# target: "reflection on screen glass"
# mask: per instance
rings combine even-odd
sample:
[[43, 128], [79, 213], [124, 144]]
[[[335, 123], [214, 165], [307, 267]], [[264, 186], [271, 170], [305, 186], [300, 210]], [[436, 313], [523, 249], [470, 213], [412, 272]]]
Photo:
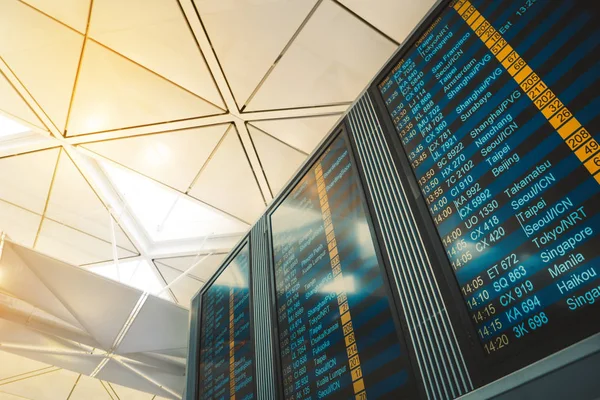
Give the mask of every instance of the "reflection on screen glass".
[[271, 216], [273, 238], [280, 350], [285, 399], [367, 399], [414, 398], [415, 387], [405, 348], [395, 327], [388, 297], [384, 288], [383, 269], [379, 264], [361, 196], [358, 180], [345, 137], [340, 135], [299, 182]]
[[251, 400], [255, 398], [253, 368], [254, 356], [251, 338], [250, 308], [249, 261], [249, 251], [247, 243], [212, 284], [202, 295], [200, 354], [200, 399], [206, 400], [227, 399], [233, 398], [245, 400]]

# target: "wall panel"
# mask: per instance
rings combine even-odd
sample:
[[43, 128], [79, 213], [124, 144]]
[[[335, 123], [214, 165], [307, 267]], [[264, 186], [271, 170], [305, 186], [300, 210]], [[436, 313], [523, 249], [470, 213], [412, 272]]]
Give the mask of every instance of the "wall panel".
[[409, 202], [410, 191], [403, 183], [389, 147], [384, 136], [382, 127], [374, 109], [370, 96], [367, 92], [357, 103], [348, 114], [348, 124], [355, 140], [358, 157], [362, 164], [367, 185], [367, 191], [372, 200], [375, 213], [374, 219], [379, 225], [383, 240], [382, 244], [389, 258], [395, 283], [406, 318], [417, 359], [420, 373], [426, 387], [427, 394], [430, 399], [444, 399], [457, 397], [473, 389], [473, 384], [441, 294], [438, 282], [434, 273], [431, 260], [425, 249], [420, 229]]

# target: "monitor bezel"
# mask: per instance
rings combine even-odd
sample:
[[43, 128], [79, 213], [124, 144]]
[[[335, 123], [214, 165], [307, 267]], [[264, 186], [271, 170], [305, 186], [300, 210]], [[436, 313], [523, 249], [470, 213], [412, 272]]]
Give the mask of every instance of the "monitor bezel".
[[279, 344], [279, 322], [277, 312], [277, 297], [275, 275], [275, 267], [273, 245], [272, 215], [276, 212], [278, 208], [288, 197], [291, 192], [306, 175], [325, 151], [329, 148], [334, 141], [341, 137], [345, 139], [348, 150], [348, 155], [357, 173], [356, 177], [362, 204], [365, 209], [365, 215], [370, 231], [377, 259], [384, 283], [384, 289], [390, 305], [390, 309], [400, 345], [407, 355], [409, 363], [409, 373], [414, 382], [415, 390], [420, 398], [426, 398], [426, 394], [421, 377], [418, 373], [418, 364], [413, 345], [408, 334], [408, 326], [397, 298], [393, 291], [391, 283], [392, 275], [390, 267], [382, 252], [379, 239], [381, 235], [377, 232], [377, 227], [373, 220], [371, 204], [365, 194], [366, 189], [351, 137], [350, 131], [346, 125], [344, 117], [336, 126], [296, 173], [293, 178], [278, 195], [276, 199], [270, 206], [265, 214], [267, 221], [267, 233], [269, 257], [269, 279], [270, 299], [273, 322], [273, 351], [275, 355], [275, 366], [277, 389], [280, 398], [284, 398], [282, 365]]
[[252, 261], [252, 249], [250, 235], [248, 232], [244, 237], [228, 255], [217, 270], [196, 295], [193, 300], [198, 299], [198, 354], [196, 366], [197, 368], [197, 376], [193, 378], [197, 381], [196, 390], [199, 399], [202, 394], [201, 369], [202, 339], [203, 318], [202, 313], [202, 308], [203, 298], [207, 291], [211, 288], [214, 283], [246, 246], [248, 246], [248, 250], [249, 264], [248, 268], [249, 286], [249, 317], [250, 343], [252, 347], [252, 369], [253, 377], [252, 382], [254, 395], [257, 396], [257, 390], [256, 379], [257, 375], [256, 362], [256, 352], [254, 328], [253, 286]]
[[[423, 223], [424, 239], [428, 253], [435, 257], [434, 271], [445, 285], [441, 289], [452, 323], [459, 328], [459, 341], [476, 389], [481, 386], [495, 381], [514, 372], [521, 370], [549, 357], [595, 334], [588, 326], [584, 332], [571, 332], [567, 339], [552, 339], [550, 334], [543, 335], [545, 341], [543, 346], [536, 346], [517, 353], [512, 352], [502, 355], [497, 358], [486, 356], [460, 290], [460, 286], [454, 274], [431, 215], [428, 210], [416, 177], [403, 146], [398, 136], [380, 91], [379, 86], [390, 74], [399, 61], [407, 54], [435, 20], [455, 4], [458, 0], [441, 0], [418, 26], [378, 73], [369, 86], [367, 91], [374, 103], [375, 112], [382, 124], [382, 131], [387, 142], [391, 144], [392, 152], [395, 163], [402, 170], [409, 173], [399, 175], [402, 183], [411, 189], [413, 197], [409, 198], [419, 218]], [[600, 318], [595, 326], [600, 330]]]

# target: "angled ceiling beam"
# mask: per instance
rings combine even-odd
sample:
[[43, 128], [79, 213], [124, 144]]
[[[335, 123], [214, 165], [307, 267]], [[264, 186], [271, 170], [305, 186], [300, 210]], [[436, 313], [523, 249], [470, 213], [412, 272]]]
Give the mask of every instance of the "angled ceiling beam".
[[67, 113], [63, 135], [66, 136], [68, 128], [74, 101], [76, 93], [83, 60], [88, 39], [91, 19], [92, 15], [94, 0], [90, 0], [85, 31], [81, 50], [79, 58], [76, 72], [72, 89], [68, 108]]
[[185, 359], [177, 360], [172, 360], [164, 358], [161, 358], [154, 354], [136, 353], [131, 354], [127, 354], [126, 362], [131, 365], [138, 365], [142, 367], [149, 367], [158, 368], [168, 373], [181, 376], [185, 375]]
[[2, 57], [0, 55], [0, 71], [21, 97], [28, 105], [44, 126], [51, 134], [56, 139], [62, 138], [62, 134], [58, 128], [41, 107], [39, 104], [14, 73]]
[[172, 389], [161, 384], [142, 372], [136, 368], [123, 361], [120, 357], [114, 357], [113, 359], [123, 366], [142, 378], [148, 381], [159, 388], [178, 398], [181, 398], [181, 395]]
[[273, 194], [266, 177], [266, 175], [263, 169], [255, 147], [248, 131], [246, 124], [242, 121], [236, 119], [235, 124], [236, 130], [251, 168], [256, 181], [261, 193], [265, 206], [271, 202], [273, 198]]
[[258, 155], [252, 143], [240, 113], [240, 110], [235, 100], [222, 68], [202, 22], [199, 14], [192, 0], [178, 0], [182, 10], [196, 39], [199, 49], [203, 54], [211, 73], [229, 111], [235, 118], [235, 124], [249, 162], [266, 205], [272, 200], [272, 195], [265, 175], [261, 167]]
[[[27, 312], [16, 307], [12, 307], [4, 304], [0, 304], [0, 315], [2, 319], [18, 324], [29, 329], [54, 338], [59, 341], [63, 341], [67, 344], [82, 348], [86, 342], [88, 347], [92, 345], [97, 346], [98, 344], [94, 338], [87, 332], [71, 325], [58, 318], [54, 320], [47, 319], [35, 314], [37, 307], [31, 306], [32, 310]], [[23, 302], [22, 300], [15, 298], [19, 302]], [[7, 297], [13, 297], [7, 294], [6, 294]], [[5, 295], [3, 291], [1, 293]]]
[[228, 254], [231, 250], [242, 238], [245, 234], [236, 234], [213, 237], [208, 238], [203, 247], [199, 249], [197, 242], [189, 241], [190, 242], [181, 241], [162, 247], [157, 246], [151, 253], [154, 259], [169, 258], [202, 255], [210, 253], [215, 254]]
[[317, 117], [321, 116], [338, 115], [341, 117], [352, 103], [351, 102], [338, 104], [319, 106], [272, 110], [246, 112], [242, 113], [243, 120], [248, 122], [266, 120], [290, 119], [294, 118]]
[[[98, 162], [110, 160], [85, 148], [76, 148], [79, 154], [86, 157], [94, 166], [90, 172], [94, 175], [89, 177], [94, 181], [102, 185], [95, 190], [109, 191], [107, 198], [116, 199], [112, 205], [119, 216], [116, 220], [123, 227], [122, 222], [131, 225], [130, 231], [139, 233], [133, 244], [140, 244], [145, 254], [152, 258], [160, 257], [166, 254], [190, 253], [223, 251], [224, 247], [228, 251], [238, 242], [245, 233], [214, 235], [207, 238], [192, 238], [161, 242], [153, 242], [138, 222], [133, 216], [126, 203], [114, 189], [106, 175], [102, 172]], [[140, 174], [147, 179], [151, 180], [192, 201], [211, 208], [216, 212], [230, 218], [236, 219], [248, 225], [248, 223], [233, 215], [180, 191], [150, 177]], [[137, 174], [140, 172], [131, 170]], [[129, 236], [129, 231], [125, 231]]]
[[234, 115], [239, 114], [239, 110], [218, 59], [195, 6], [192, 0], [177, 0], [195, 38], [200, 51], [201, 51], [218, 88], [225, 104], [228, 110]]
[[194, 269], [198, 266], [204, 261], [208, 258], [214, 254], [212, 253], [208, 253], [202, 257], [198, 260], [192, 263], [190, 267], [180, 274], [161, 290], [161, 293], [169, 289], [182, 279], [189, 275], [192, 271]]
[[[35, 270], [29, 268], [29, 269], [37, 278], [40, 282], [54, 297], [58, 301], [59, 301], [69, 314], [77, 321], [84, 332], [91, 336], [91, 331], [81, 319], [77, 317], [76, 313], [72, 309], [68, 304], [64, 302], [61, 298], [52, 288], [45, 284], [44, 280], [39, 277]], [[19, 257], [14, 248], [12, 246], [2, 249], [6, 252], [10, 251], [15, 259], [16, 259], [23, 263], [21, 266], [23, 268], [28, 268], [26, 263]], [[7, 312], [5, 312], [9, 310], [3, 310], [4, 317], [8, 318], [10, 314]], [[18, 300], [24, 303], [28, 303], [23, 300], [14, 297]], [[81, 342], [78, 346], [81, 347]], [[55, 333], [51, 335], [56, 336]], [[12, 298], [12, 294], [7, 294], [10, 295]], [[5, 260], [0, 260], [2, 262]]]
[[[201, 200], [190, 195], [189, 192], [196, 182], [201, 173], [216, 151], [218, 151], [219, 143], [209, 158], [201, 168], [192, 182], [185, 191], [172, 187], [157, 179], [144, 174], [121, 163], [89, 149], [84, 146], [78, 147], [78, 151], [82, 154], [101, 163], [107, 161], [112, 164], [117, 165], [121, 168], [132, 172], [150, 181], [152, 181], [174, 194], [184, 195], [189, 200], [211, 209], [215, 212], [224, 216], [225, 217], [237, 220], [249, 226], [249, 222], [244, 220], [237, 216], [219, 208], [207, 202]], [[172, 203], [175, 204], [179, 201], [179, 197]], [[185, 241], [187, 239], [177, 239]]]
[[104, 141], [114, 139], [158, 133], [165, 133], [194, 128], [211, 126], [226, 123], [234, 122], [234, 116], [230, 114], [221, 114], [221, 115], [193, 118], [171, 122], [158, 123], [105, 131], [94, 133], [80, 135], [70, 136], [66, 139], [67, 143], [74, 145], [86, 143]]
[[331, 0], [336, 4], [355, 18], [359, 20], [364, 24], [374, 31], [378, 33], [389, 41], [396, 46], [400, 46], [402, 44], [383, 31], [356, 12], [339, 0]]
[[48, 366], [46, 367], [24, 373], [0, 379], [0, 386], [32, 378], [61, 370], [63, 368], [52, 366]]
[[258, 84], [247, 99], [244, 104], [240, 109], [242, 111], [246, 110], [245, 109], [259, 91], [264, 83], [265, 83], [280, 61], [284, 56], [305, 26], [312, 17], [323, 1], [324, 0], [317, 0], [311, 9], [308, 13], [304, 18], [300, 25], [293, 34], [279, 54], [276, 59], [270, 67], [265, 73]]
[[10, 350], [17, 351], [22, 351], [38, 353], [45, 354], [60, 355], [73, 356], [79, 356], [97, 358], [101, 358], [105, 357], [105, 354], [96, 353], [81, 351], [70, 350], [56, 349], [48, 347], [29, 346], [0, 342], [0, 349], [10, 351]]
[[[109, 180], [104, 174], [96, 161], [85, 155], [79, 150], [67, 143], [63, 143], [64, 147], [79, 170], [79, 171], [99, 197], [112, 217], [120, 226], [136, 247], [140, 253], [141, 258], [149, 265], [153, 273], [159, 282], [163, 282], [162, 276], [154, 264], [148, 251], [152, 246], [152, 242], [146, 235], [130, 212], [126, 203], [115, 190]], [[175, 300], [170, 293], [173, 301]]]

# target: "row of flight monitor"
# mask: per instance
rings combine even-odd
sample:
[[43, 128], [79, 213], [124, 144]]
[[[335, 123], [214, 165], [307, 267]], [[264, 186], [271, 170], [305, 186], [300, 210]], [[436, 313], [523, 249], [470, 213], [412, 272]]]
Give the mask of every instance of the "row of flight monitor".
[[[272, 318], [276, 321], [277, 363], [280, 376], [279, 389], [284, 399], [333, 398], [416, 398], [416, 382], [393, 302], [389, 298], [389, 285], [378, 254], [356, 166], [346, 133], [338, 131], [338, 135], [331, 141], [270, 212], [273, 300]], [[201, 399], [235, 398], [248, 400], [255, 398], [254, 346], [252, 339], [252, 321], [260, 316], [253, 315], [250, 258], [251, 241], [248, 237], [242, 242], [210, 283], [201, 291], [199, 381]]]
[[[598, 11], [590, 2], [517, 0], [499, 2], [458, 0], [440, 2], [374, 81], [366, 95], [371, 97], [403, 184], [410, 189], [412, 206], [429, 256], [434, 261], [436, 278], [473, 381], [477, 387], [550, 355], [600, 331], [600, 248], [597, 236], [600, 224], [600, 146], [597, 141], [600, 124], [600, 65]], [[267, 210], [269, 313], [273, 320], [273, 355], [277, 396], [287, 400], [421, 398], [427, 397], [409, 330], [381, 239], [381, 225], [373, 213], [371, 189], [365, 183], [363, 167], [355, 155], [361, 144], [343, 120]], [[248, 235], [199, 293], [199, 350], [197, 386], [199, 399], [253, 399], [257, 396], [254, 330], [255, 311], [252, 305], [252, 243]]]

